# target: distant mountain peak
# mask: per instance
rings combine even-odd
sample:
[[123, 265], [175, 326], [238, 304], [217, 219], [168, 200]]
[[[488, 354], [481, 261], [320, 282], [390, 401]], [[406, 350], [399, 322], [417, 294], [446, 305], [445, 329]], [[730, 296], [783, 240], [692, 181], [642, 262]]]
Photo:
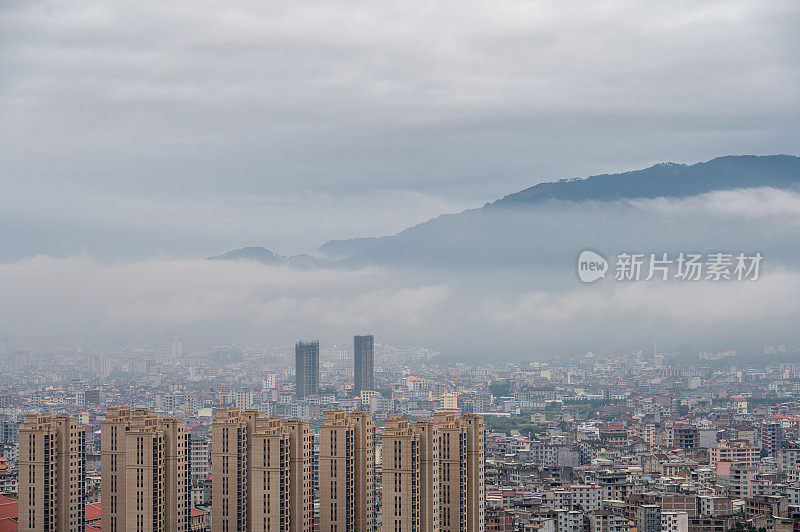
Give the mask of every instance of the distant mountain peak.
[[643, 169], [614, 174], [602, 174], [584, 178], [564, 179], [557, 181], [543, 182], [490, 203], [486, 207], [508, 206], [539, 202], [545, 200], [580, 201], [610, 201], [635, 198], [686, 197], [721, 190], [762, 187], [789, 188], [795, 189], [800, 188], [800, 158], [788, 155], [755, 156], [751, 155], [731, 156], [718, 157], [709, 161], [690, 165], [671, 162], [659, 163]]
[[208, 257], [208, 260], [257, 260], [263, 262], [280, 262], [287, 257], [273, 253], [272, 251], [261, 246], [248, 246], [229, 251], [218, 256]]
[[291, 256], [279, 255], [264, 247], [260, 246], [248, 246], [241, 248], [232, 250], [217, 256], [208, 257], [208, 260], [248, 260], [270, 265], [286, 265], [294, 267], [307, 269], [316, 267], [320, 265], [320, 261], [308, 254], [303, 254]]

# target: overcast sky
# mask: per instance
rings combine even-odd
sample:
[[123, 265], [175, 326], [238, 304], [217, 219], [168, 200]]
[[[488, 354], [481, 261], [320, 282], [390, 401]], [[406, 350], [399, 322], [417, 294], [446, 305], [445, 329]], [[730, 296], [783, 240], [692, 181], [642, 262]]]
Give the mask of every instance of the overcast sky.
[[201, 257], [249, 244], [261, 244], [284, 254], [311, 250], [331, 238], [391, 234], [436, 215], [475, 206], [544, 180], [631, 169], [662, 161], [695, 162], [724, 154], [798, 153], [800, 111], [800, 4], [796, 0], [644, 1], [352, 1], [76, 1], [0, 0], [0, 260], [8, 262], [40, 253], [64, 257], [82, 250], [98, 260]]

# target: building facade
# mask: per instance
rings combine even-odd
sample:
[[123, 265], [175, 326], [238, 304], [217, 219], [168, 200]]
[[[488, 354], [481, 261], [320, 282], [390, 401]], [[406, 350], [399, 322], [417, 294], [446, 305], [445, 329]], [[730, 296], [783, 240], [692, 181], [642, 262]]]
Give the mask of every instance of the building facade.
[[111, 407], [101, 425], [101, 498], [103, 513], [102, 532], [122, 532], [130, 530], [149, 532], [188, 532], [190, 528], [191, 486], [191, 455], [190, 434], [183, 421], [169, 418], [160, 420], [151, 410], [125, 407]]
[[238, 531], [311, 532], [313, 528], [313, 491], [311, 466], [313, 439], [308, 423], [296, 420], [282, 422], [280, 418], [268, 417], [262, 412], [251, 410], [243, 412], [235, 408], [219, 408], [212, 426], [212, 497], [212, 528], [216, 531]]
[[465, 530], [469, 532], [485, 530], [484, 447], [485, 427], [481, 416], [472, 414], [459, 417], [449, 412], [436, 412], [434, 416], [434, 423], [439, 439], [440, 529], [445, 532]]
[[311, 395], [315, 395], [319, 394], [319, 341], [311, 342], [297, 342], [295, 346], [295, 365], [296, 387], [296, 397], [301, 398]]
[[343, 410], [324, 411], [319, 441], [319, 494], [320, 532], [372, 532], [376, 531], [374, 470], [375, 468], [375, 442], [374, 437], [375, 427], [370, 414], [360, 412], [347, 415]]
[[18, 526], [20, 531], [84, 532], [85, 443], [85, 431], [74, 416], [52, 416], [48, 414], [28, 415], [19, 430], [19, 455], [18, 470], [19, 492], [19, 511]]
[[353, 391], [356, 395], [360, 394], [362, 390], [375, 390], [374, 373], [374, 339], [373, 335], [367, 335], [363, 336], [354, 336], [354, 386]]

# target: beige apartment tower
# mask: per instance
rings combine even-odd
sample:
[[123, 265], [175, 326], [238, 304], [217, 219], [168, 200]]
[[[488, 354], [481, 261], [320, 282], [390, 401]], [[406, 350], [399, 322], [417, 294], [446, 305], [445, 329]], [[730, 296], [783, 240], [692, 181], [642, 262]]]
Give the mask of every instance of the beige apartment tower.
[[420, 495], [421, 505], [420, 532], [437, 532], [441, 529], [440, 482], [440, 470], [439, 435], [434, 423], [427, 421], [420, 421], [412, 425], [414, 431], [419, 438], [420, 460]]
[[406, 419], [387, 419], [382, 444], [382, 479], [383, 513], [382, 532], [397, 532], [411, 530], [426, 532], [439, 531], [439, 484], [438, 479], [439, 469], [437, 433], [432, 423], [424, 422], [409, 424]]
[[342, 409], [323, 412], [323, 422], [320, 430], [319, 453], [319, 478], [320, 532], [374, 532], [376, 528], [375, 505], [375, 483], [374, 479], [375, 461], [374, 424], [369, 413], [355, 413], [348, 415]]
[[219, 408], [212, 426], [212, 502], [214, 509], [212, 513], [212, 528], [216, 531], [236, 532], [240, 531], [309, 532], [313, 531], [313, 499], [312, 458], [313, 436], [307, 422], [295, 420], [281, 422], [280, 418], [265, 416], [263, 412], [251, 410], [241, 412], [235, 408]]
[[483, 532], [485, 527], [484, 448], [485, 429], [482, 417], [477, 415], [467, 415], [459, 417], [450, 412], [436, 412], [433, 423], [439, 439], [440, 531], [445, 532], [465, 531], [470, 532]]
[[106, 417], [101, 426], [101, 482], [102, 532], [142, 531], [147, 532], [189, 532], [191, 500], [190, 495], [190, 434], [183, 421], [172, 419], [159, 419], [154, 412], [144, 409], [131, 409], [127, 407], [113, 407], [108, 409]]
[[85, 446], [85, 433], [83, 427], [71, 416], [52, 416], [48, 414], [35, 414], [27, 416], [19, 431], [19, 452], [18, 469], [19, 491], [19, 511], [18, 526], [20, 531], [80, 532], [84, 530]]
[[470, 414], [462, 416], [459, 420], [466, 431], [467, 493], [466, 528], [467, 532], [483, 532], [485, 528], [485, 426], [482, 416]]
[[382, 442], [382, 488], [383, 510], [382, 532], [400, 532], [406, 530], [420, 530], [420, 483], [421, 471], [419, 451], [420, 444], [419, 438], [406, 419], [386, 419], [385, 430]]

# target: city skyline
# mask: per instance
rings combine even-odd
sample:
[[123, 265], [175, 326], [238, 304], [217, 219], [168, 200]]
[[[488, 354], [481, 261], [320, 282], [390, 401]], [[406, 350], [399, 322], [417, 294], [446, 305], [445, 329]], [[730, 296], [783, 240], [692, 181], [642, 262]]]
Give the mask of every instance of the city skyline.
[[[538, 532], [576, 532], [586, 522], [590, 532], [648, 530], [652, 532], [725, 532], [736, 523], [795, 522], [800, 495], [796, 479], [800, 454], [800, 362], [785, 362], [797, 349], [779, 345], [764, 346], [761, 360], [746, 362], [734, 350], [698, 353], [688, 362], [679, 355], [637, 352], [556, 357], [528, 363], [431, 364], [425, 352], [388, 351], [379, 343], [375, 361], [376, 390], [354, 395], [355, 358], [348, 349], [329, 349], [320, 370], [321, 394], [296, 398], [290, 351], [198, 355], [191, 347], [180, 359], [154, 345], [149, 362], [138, 368], [116, 357], [99, 366], [87, 358], [74, 377], [54, 362], [3, 368], [8, 378], [0, 386], [0, 508], [12, 523], [23, 525], [26, 494], [46, 493], [46, 468], [55, 473], [49, 478], [83, 488], [66, 499], [53, 496], [50, 517], [68, 515], [74, 525], [83, 514], [86, 530], [138, 529], [142, 515], [159, 515], [153, 529], [202, 531], [226, 529], [271, 530], [351, 529], [390, 532], [408, 529], [497, 531], [533, 522]], [[32, 461], [27, 442], [35, 440], [70, 452], [50, 454], [50, 462]], [[350, 513], [339, 505], [347, 500], [362, 501]], [[143, 477], [161, 484], [140, 483]]]

